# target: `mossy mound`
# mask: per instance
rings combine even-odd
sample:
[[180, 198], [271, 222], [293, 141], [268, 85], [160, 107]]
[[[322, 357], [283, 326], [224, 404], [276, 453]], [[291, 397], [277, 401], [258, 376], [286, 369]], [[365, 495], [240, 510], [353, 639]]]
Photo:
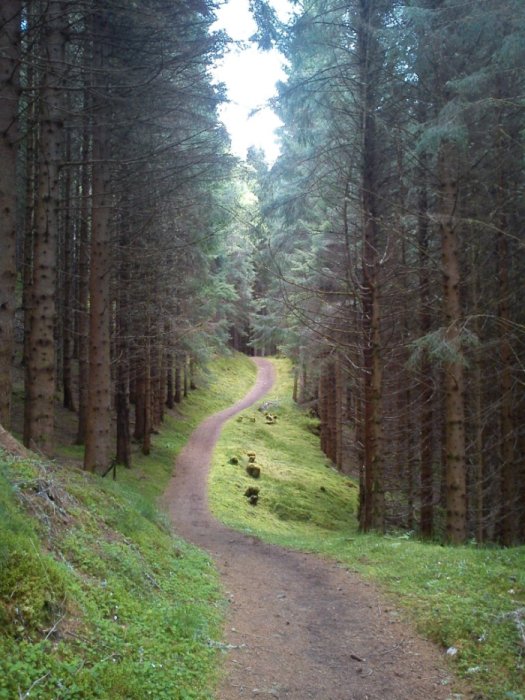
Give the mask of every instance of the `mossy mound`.
[[10, 699], [31, 691], [30, 698], [146, 698], [209, 698], [211, 658], [215, 653], [209, 644], [219, 633], [220, 619], [219, 593], [216, 576], [207, 556], [174, 538], [154, 509], [149, 513], [139, 511], [120, 486], [74, 470], [33, 461], [13, 459], [0, 452], [0, 698]]

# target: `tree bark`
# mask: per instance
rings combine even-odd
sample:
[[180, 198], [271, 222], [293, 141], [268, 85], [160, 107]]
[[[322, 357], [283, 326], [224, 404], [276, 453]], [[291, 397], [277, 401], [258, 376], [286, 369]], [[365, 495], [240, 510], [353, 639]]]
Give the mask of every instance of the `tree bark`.
[[[110, 314], [111, 234], [110, 230], [112, 199], [109, 182], [108, 152], [109, 148], [107, 127], [110, 117], [107, 105], [95, 115], [93, 128], [92, 211], [91, 253], [89, 283], [89, 377], [87, 399], [84, 469], [93, 472], [105, 472], [110, 462], [111, 388], [110, 362], [111, 358], [110, 329]], [[96, 87], [104, 94], [103, 77], [108, 55], [107, 18], [103, 12], [95, 11], [93, 15], [93, 35], [94, 39], [93, 64]], [[107, 94], [102, 98], [107, 100]]]
[[[421, 357], [419, 385], [420, 383], [419, 444], [420, 474], [420, 533], [423, 538], [431, 538], [433, 533], [434, 505], [433, 443], [433, 398], [432, 369], [427, 350], [424, 350]], [[431, 331], [431, 311], [429, 268], [429, 231], [427, 191], [426, 186], [423, 180], [418, 197], [418, 239], [419, 261], [419, 331], [423, 338]], [[423, 167], [419, 172], [419, 178], [425, 178]]]
[[183, 373], [182, 377], [183, 391], [183, 397], [187, 399], [189, 388], [189, 365], [188, 356], [184, 355], [182, 363], [182, 367]]
[[135, 418], [134, 439], [142, 442], [145, 430], [145, 378], [144, 374], [145, 370], [143, 358], [138, 356], [135, 360]]
[[89, 299], [90, 215], [91, 191], [91, 167], [89, 163], [91, 147], [91, 141], [88, 121], [89, 97], [86, 88], [84, 103], [84, 124], [83, 128], [81, 157], [82, 161], [81, 186], [81, 199], [79, 215], [78, 282], [77, 317], [78, 349], [78, 422], [76, 443], [80, 445], [85, 444], [87, 404], [87, 392], [89, 376], [89, 315], [88, 311]]
[[173, 355], [169, 352], [167, 356], [166, 377], [166, 387], [167, 385], [166, 404], [167, 408], [173, 409], [175, 405], [174, 382]]
[[151, 369], [150, 329], [148, 327], [148, 336], [145, 341], [144, 374], [144, 428], [142, 438], [142, 454], [149, 455], [151, 451], [152, 414], [152, 392]]
[[172, 340], [171, 325], [170, 320], [167, 320], [165, 325], [166, 359], [165, 375], [166, 391], [166, 408], [173, 409], [175, 404], [174, 389], [174, 357], [171, 345]]
[[450, 358], [444, 364], [445, 422], [445, 474], [446, 496], [446, 530], [448, 542], [456, 544], [465, 542], [467, 535], [465, 423], [464, 390], [464, 357], [461, 339], [461, 326], [462, 314], [460, 294], [460, 274], [458, 226], [456, 212], [458, 197], [458, 186], [453, 174], [455, 158], [454, 146], [445, 142], [441, 147], [439, 156], [438, 171], [440, 180], [439, 189], [439, 214], [441, 241], [444, 294], [445, 340], [448, 346]]
[[[71, 166], [67, 165], [64, 186], [65, 198], [63, 236], [63, 251], [62, 258], [63, 264], [61, 289], [62, 293], [62, 377], [63, 405], [67, 410], [75, 411], [75, 404], [73, 394], [72, 358], [73, 354], [73, 330], [74, 322], [73, 299], [73, 259], [74, 239], [72, 209], [72, 201], [74, 197], [72, 171]], [[71, 135], [68, 131], [66, 135], [66, 163], [70, 163], [72, 158]]]
[[501, 543], [506, 546], [512, 545], [514, 541], [517, 522], [516, 514], [514, 508], [516, 501], [516, 492], [517, 482], [514, 471], [515, 455], [514, 457], [515, 443], [512, 392], [513, 388], [512, 373], [512, 349], [509, 339], [509, 321], [510, 317], [509, 306], [508, 253], [505, 225], [502, 221], [497, 244], [499, 300], [498, 308], [500, 340], [500, 363], [501, 367], [500, 384], [501, 401], [500, 406], [501, 474], [500, 480], [501, 490]]
[[381, 327], [379, 283], [379, 264], [378, 255], [379, 231], [377, 205], [377, 134], [375, 113], [377, 100], [377, 88], [371, 74], [377, 74], [381, 55], [376, 32], [379, 10], [368, 0], [361, 0], [357, 47], [361, 88], [361, 190], [360, 199], [362, 242], [362, 275], [361, 292], [364, 388], [363, 434], [364, 442], [364, 491], [362, 502], [364, 512], [360, 518], [361, 528], [365, 531], [376, 529], [380, 531], [384, 530], [384, 499], [382, 449], [382, 386]]
[[9, 429], [11, 420], [12, 368], [14, 345], [14, 326], [16, 271], [16, 215], [17, 205], [16, 170], [18, 147], [18, 116], [19, 82], [21, 0], [4, 0], [0, 5], [0, 164], [0, 248], [1, 252], [0, 259], [0, 388], [0, 423]]
[[116, 388], [115, 403], [117, 423], [116, 428], [116, 461], [127, 468], [131, 467], [130, 401], [130, 323], [128, 315], [129, 311], [129, 266], [124, 252], [127, 242], [125, 233], [120, 231], [120, 253], [119, 276], [117, 287], [116, 312]]
[[[39, 101], [34, 98], [29, 102], [27, 117], [28, 123], [26, 139], [25, 190], [25, 209], [23, 259], [23, 282], [22, 301], [24, 321], [23, 359], [24, 375], [24, 387], [29, 386], [29, 362], [33, 272], [33, 244], [37, 195], [36, 188], [38, 167], [37, 158], [38, 129], [39, 121], [37, 117], [39, 108]], [[29, 444], [29, 419], [30, 405], [28, 401], [24, 401], [24, 417], [23, 440], [24, 445]], [[35, 92], [35, 68], [30, 56], [28, 56], [27, 67], [27, 86]]]
[[336, 381], [335, 360], [332, 358], [327, 365], [325, 377], [326, 387], [325, 392], [327, 399], [327, 455], [334, 464], [336, 464], [337, 456], [337, 420], [338, 416], [337, 405], [337, 398], [338, 400]]
[[189, 386], [190, 390], [197, 390], [196, 379], [196, 362], [194, 358], [190, 356], [189, 363]]
[[323, 363], [321, 367], [318, 381], [317, 406], [320, 424], [320, 446], [323, 453], [328, 454], [328, 431], [327, 427], [328, 419], [328, 413], [327, 408], [328, 404], [327, 391], [327, 385], [325, 377], [326, 369]]
[[346, 420], [346, 398], [347, 394], [345, 378], [343, 368], [343, 362], [340, 354], [337, 354], [335, 361], [335, 398], [336, 402], [335, 429], [335, 463], [338, 469], [342, 471], [344, 467], [344, 437], [343, 433]]
[[293, 368], [293, 380], [292, 399], [294, 403], [298, 403], [298, 396], [299, 374], [299, 368], [296, 363]]
[[182, 398], [182, 363], [181, 356], [176, 353], [175, 360], [175, 370], [174, 393], [174, 402], [180, 405]]
[[54, 334], [56, 318], [56, 274], [60, 197], [59, 172], [63, 154], [64, 141], [62, 100], [63, 96], [62, 75], [64, 60], [65, 41], [63, 3], [50, 0], [45, 9], [42, 41], [43, 61], [40, 116], [42, 125], [39, 146], [40, 161], [37, 190], [38, 194], [33, 249], [33, 281], [32, 285], [27, 382], [25, 397], [28, 405], [27, 424], [24, 430], [28, 446], [35, 445], [46, 454], [52, 454], [54, 438], [54, 405], [56, 381], [55, 374], [55, 347]]

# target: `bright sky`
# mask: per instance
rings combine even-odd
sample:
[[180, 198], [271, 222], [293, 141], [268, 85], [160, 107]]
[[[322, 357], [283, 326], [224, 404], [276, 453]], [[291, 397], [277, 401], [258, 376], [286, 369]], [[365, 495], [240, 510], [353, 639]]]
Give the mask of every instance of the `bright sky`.
[[[277, 81], [286, 79], [283, 69], [283, 56], [275, 50], [263, 52], [250, 43], [246, 48], [233, 47], [217, 65], [214, 71], [217, 80], [226, 84], [230, 102], [221, 107], [220, 115], [230, 135], [232, 152], [236, 155], [245, 158], [248, 147], [253, 146], [263, 149], [268, 163], [273, 163], [279, 154], [279, 142], [274, 130], [281, 125], [279, 118], [266, 104], [269, 99], [276, 94], [275, 86]], [[225, 30], [233, 40], [245, 42], [256, 32], [256, 25], [250, 13], [248, 0], [228, 0], [217, 12], [217, 21], [213, 28]], [[291, 10], [287, 0], [272, 0], [272, 4], [275, 8], [279, 17], [285, 19]], [[250, 117], [250, 114], [254, 110], [258, 111]]]

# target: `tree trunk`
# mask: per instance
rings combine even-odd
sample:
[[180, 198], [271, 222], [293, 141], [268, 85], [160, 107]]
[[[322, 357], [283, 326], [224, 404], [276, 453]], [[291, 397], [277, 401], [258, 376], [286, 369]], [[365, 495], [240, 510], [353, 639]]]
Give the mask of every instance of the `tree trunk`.
[[438, 165], [440, 182], [439, 195], [439, 215], [442, 251], [442, 264], [444, 291], [445, 340], [450, 350], [451, 359], [447, 359], [444, 365], [445, 415], [445, 441], [446, 525], [447, 539], [452, 543], [457, 544], [465, 542], [467, 535], [466, 479], [464, 381], [464, 359], [461, 338], [461, 318], [459, 244], [456, 215], [458, 196], [457, 183], [453, 175], [453, 164], [455, 160], [454, 147], [450, 144], [446, 143], [441, 146]]
[[56, 272], [60, 198], [59, 171], [63, 155], [64, 135], [62, 123], [62, 88], [61, 72], [64, 66], [65, 34], [63, 30], [64, 17], [62, 3], [51, 0], [46, 7], [44, 18], [44, 35], [42, 47], [45, 56], [42, 74], [41, 105], [40, 115], [42, 126], [39, 145], [40, 161], [37, 190], [38, 194], [33, 251], [33, 282], [32, 287], [26, 400], [28, 404], [27, 425], [24, 431], [27, 439], [27, 446], [35, 445], [46, 454], [52, 454], [54, 438], [55, 360], [55, 347], [54, 334], [56, 318]]
[[[34, 98], [29, 102], [28, 113], [28, 129], [25, 142], [26, 147], [25, 188], [25, 209], [23, 259], [23, 285], [22, 300], [24, 320], [23, 360], [24, 374], [24, 387], [29, 386], [29, 365], [33, 270], [33, 246], [37, 195], [36, 188], [38, 167], [37, 160], [38, 127], [39, 121], [37, 117], [40, 102]], [[24, 417], [23, 440], [25, 445], [29, 444], [30, 437], [29, 432], [30, 422], [29, 418], [30, 408], [29, 401], [24, 401]], [[27, 78], [27, 85], [35, 92], [34, 86], [35, 70], [30, 57], [28, 57]]]
[[501, 543], [506, 546], [513, 545], [517, 520], [514, 510], [517, 496], [516, 492], [517, 482], [514, 471], [514, 443], [515, 443], [512, 394], [513, 390], [512, 371], [513, 352], [509, 339], [509, 297], [508, 260], [508, 246], [504, 221], [502, 222], [497, 244], [499, 296], [498, 313], [500, 324], [499, 328], [500, 336], [500, 363], [501, 367], [500, 390], [501, 400], [500, 407], [501, 467]]
[[135, 359], [135, 418], [134, 439], [138, 441], [142, 441], [144, 436], [145, 428], [145, 377], [144, 375], [145, 369], [142, 356]]
[[331, 359], [326, 368], [325, 381], [326, 383], [325, 394], [327, 398], [327, 449], [326, 454], [335, 465], [337, 458], [337, 410], [337, 388], [336, 383], [335, 360]]
[[189, 382], [189, 368], [188, 357], [186, 354], [183, 358], [183, 367], [182, 365], [183, 373], [182, 379], [183, 381], [183, 398], [187, 398], [188, 394]]
[[189, 363], [189, 384], [190, 390], [197, 390], [196, 379], [196, 362], [194, 358], [190, 356]]
[[174, 394], [174, 402], [180, 405], [182, 398], [182, 363], [180, 355], [176, 354], [175, 359], [175, 371]]
[[327, 408], [328, 402], [327, 393], [327, 385], [325, 375], [326, 370], [323, 364], [320, 369], [320, 371], [318, 382], [317, 397], [317, 408], [320, 424], [320, 446], [322, 451], [326, 456], [328, 448], [328, 432], [327, 425], [328, 415]]
[[300, 359], [300, 365], [299, 394], [298, 398], [299, 404], [303, 404], [307, 400], [308, 382], [308, 369], [306, 361], [304, 357], [304, 352], [305, 351], [301, 350]]
[[173, 409], [175, 404], [174, 391], [174, 357], [171, 345], [172, 340], [171, 325], [169, 319], [165, 325], [166, 362], [165, 371], [166, 395], [166, 408]]
[[129, 391], [129, 376], [127, 372], [128, 367], [122, 361], [123, 357], [117, 366], [116, 393], [116, 428], [117, 432], [116, 439], [116, 460], [117, 464], [121, 464], [127, 468], [131, 468], [131, 453], [130, 430], [129, 420], [130, 416]]
[[169, 409], [173, 409], [175, 405], [174, 380], [173, 357], [172, 353], [168, 353], [167, 360], [166, 374], [167, 396], [166, 401], [166, 405]]
[[17, 209], [16, 166], [17, 162], [19, 77], [21, 6], [20, 0], [4, 0], [0, 5], [0, 164], [0, 248], [1, 252], [0, 259], [0, 388], [0, 423], [9, 429], [11, 421], [11, 404], [12, 382], [11, 371], [14, 348], [14, 325], [16, 270], [16, 213]]
[[125, 340], [119, 341], [119, 362], [117, 363], [116, 394], [116, 414], [117, 418], [116, 459], [117, 463], [123, 465], [127, 468], [131, 467], [130, 417], [129, 388], [129, 351]]
[[[519, 438], [518, 447], [520, 458], [518, 468], [519, 487], [518, 492], [519, 511], [518, 516], [518, 525], [519, 541], [523, 543], [525, 540], [525, 431], [521, 431]], [[522, 404], [522, 416], [523, 420], [519, 422], [521, 425], [525, 424], [525, 411]]]
[[144, 371], [144, 429], [142, 439], [142, 454], [149, 455], [151, 451], [152, 414], [152, 392], [151, 369], [150, 329], [148, 327], [148, 337], [145, 342], [146, 344], [145, 352]]
[[338, 469], [342, 471], [344, 467], [344, 453], [343, 432], [345, 423], [346, 411], [346, 386], [343, 368], [343, 362], [339, 353], [335, 359], [335, 398], [336, 404], [335, 408], [336, 412], [335, 419], [335, 463]]
[[75, 404], [73, 396], [72, 373], [73, 339], [73, 328], [74, 324], [73, 313], [73, 252], [74, 234], [72, 228], [73, 219], [71, 215], [73, 192], [73, 182], [71, 166], [71, 135], [68, 131], [66, 135], [66, 157], [67, 167], [64, 186], [65, 196], [63, 238], [63, 253], [62, 257], [63, 265], [61, 290], [62, 294], [62, 363], [63, 407], [71, 411], [75, 411]]
[[[109, 146], [106, 124], [110, 117], [107, 107], [96, 114], [93, 128], [92, 209], [91, 253], [89, 283], [89, 374], [86, 422], [84, 470], [104, 473], [110, 463], [111, 387], [110, 300], [111, 246], [110, 224], [112, 201], [109, 186], [108, 150]], [[93, 35], [94, 39], [93, 62], [95, 81], [101, 92], [105, 88], [102, 78], [107, 62], [107, 18], [101, 12], [95, 11], [93, 17]]]
[[[89, 324], [88, 306], [89, 300], [90, 211], [91, 194], [90, 187], [91, 183], [90, 148], [90, 137], [87, 114], [84, 114], [81, 157], [82, 161], [81, 188], [81, 201], [79, 215], [78, 286], [77, 315], [78, 353], [78, 423], [76, 443], [80, 445], [85, 444], [87, 405], [87, 392], [89, 376], [89, 352], [88, 348]], [[84, 110], [88, 110], [89, 100], [86, 89], [85, 91]]]
[[130, 324], [128, 315], [129, 294], [129, 266], [123, 252], [126, 246], [126, 236], [121, 231], [120, 238], [120, 248], [121, 252], [117, 290], [116, 325], [117, 329], [116, 334], [117, 354], [116, 371], [116, 416], [117, 420], [116, 429], [116, 461], [127, 468], [131, 467], [130, 403], [129, 397], [130, 371]]
[[[423, 350], [420, 367], [420, 383], [419, 444], [420, 474], [420, 533], [423, 538], [432, 538], [433, 530], [434, 509], [433, 438], [433, 398], [432, 369], [427, 350]], [[429, 268], [429, 231], [427, 191], [424, 181], [419, 191], [418, 204], [418, 238], [419, 260], [419, 330], [421, 337], [425, 337], [431, 330], [431, 311]], [[419, 171], [419, 178], [425, 178], [424, 172], [422, 167]]]
[[373, 74], [377, 74], [381, 55], [376, 33], [379, 10], [368, 0], [361, 0], [358, 39], [359, 74], [361, 85], [361, 188], [362, 272], [361, 300], [362, 314], [364, 393], [364, 474], [363, 515], [360, 520], [363, 531], [374, 529], [384, 530], [384, 500], [382, 448], [382, 373], [378, 246], [379, 242], [379, 232], [376, 191], [378, 187], [377, 178], [376, 110], [377, 96]]
[[159, 342], [158, 354], [159, 370], [157, 405], [157, 412], [159, 424], [161, 424], [164, 420], [165, 408], [167, 404], [167, 374], [166, 370], [167, 362], [167, 354], [164, 346], [164, 342]]
[[293, 368], [293, 380], [292, 399], [294, 403], [298, 403], [298, 396], [299, 374], [299, 368], [296, 363]]
[[364, 242], [362, 298], [363, 338], [364, 404], [363, 418], [364, 478], [364, 510], [363, 529], [367, 531], [372, 528], [383, 530], [383, 482], [381, 446], [382, 365], [381, 350], [379, 285], [376, 256], [377, 237], [375, 217], [370, 188], [365, 179], [363, 187]]
[[[485, 507], [484, 488], [485, 469], [484, 444], [484, 421], [483, 417], [484, 399], [484, 385], [483, 378], [484, 368], [483, 353], [481, 346], [477, 351], [472, 376], [471, 400], [473, 417], [472, 423], [473, 441], [473, 449], [472, 470], [474, 482], [473, 490], [475, 509], [475, 523], [476, 541], [480, 544], [485, 540], [484, 514]], [[470, 262], [470, 267], [472, 271], [472, 282], [471, 293], [474, 317], [473, 322], [474, 332], [482, 347], [481, 300], [481, 283], [482, 265], [480, 259], [481, 248], [477, 245], [472, 251]]]
[[151, 384], [152, 424], [152, 429], [157, 429], [162, 421], [162, 413], [164, 401], [163, 398], [163, 386], [162, 377], [163, 373], [162, 364], [162, 350], [160, 340], [158, 340], [152, 344], [151, 355]]

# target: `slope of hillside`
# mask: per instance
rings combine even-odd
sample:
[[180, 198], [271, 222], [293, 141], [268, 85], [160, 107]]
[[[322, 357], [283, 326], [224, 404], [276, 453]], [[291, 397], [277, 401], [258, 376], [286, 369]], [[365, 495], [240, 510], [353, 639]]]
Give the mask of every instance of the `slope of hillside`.
[[[244, 394], [256, 373], [248, 357], [223, 358], [212, 363], [211, 372], [200, 380], [203, 391], [192, 392], [180, 416], [167, 418], [161, 435], [157, 436], [151, 457], [137, 457], [132, 471], [119, 470], [116, 482], [92, 476], [70, 466], [10, 456], [0, 449], [0, 698], [65, 699], [73, 698], [197, 700], [211, 697], [218, 658], [223, 606], [216, 573], [207, 556], [174, 536], [156, 502], [172, 473], [174, 458], [190, 431], [205, 415], [228, 405]], [[74, 459], [78, 448], [63, 446], [59, 452]]]

